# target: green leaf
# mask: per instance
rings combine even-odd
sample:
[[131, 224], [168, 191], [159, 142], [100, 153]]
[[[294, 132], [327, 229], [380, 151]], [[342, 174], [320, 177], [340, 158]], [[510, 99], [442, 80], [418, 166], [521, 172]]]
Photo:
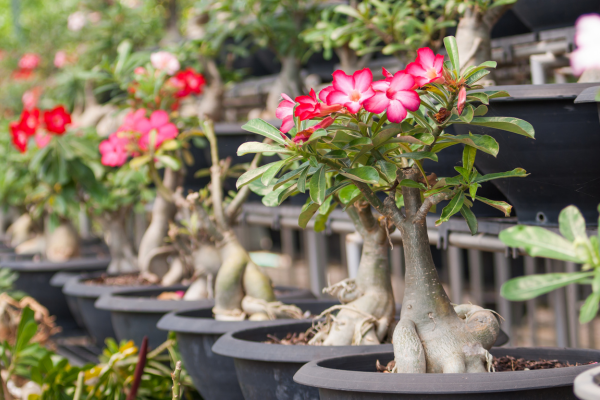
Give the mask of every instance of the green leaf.
[[476, 199], [485, 203], [503, 212], [505, 212], [504, 213], [506, 217], [510, 216], [512, 208], [513, 207], [509, 204], [505, 202], [501, 201], [496, 201], [485, 198], [476, 195]]
[[511, 279], [504, 283], [501, 288], [500, 294], [505, 298], [512, 301], [523, 301], [532, 299], [536, 297], [550, 292], [558, 288], [566, 286], [570, 284], [575, 283], [594, 274], [590, 272], [577, 272], [575, 273], [559, 273], [537, 274], [524, 276]]
[[487, 61], [483, 63], [476, 67], [473, 66], [464, 72], [463, 77], [467, 78], [479, 71], [487, 68], [491, 68], [493, 69], [497, 67], [497, 62], [493, 61]]
[[417, 188], [423, 190], [427, 190], [427, 188], [424, 184], [408, 179], [403, 179], [399, 184], [399, 186], [404, 186], [413, 188]]
[[332, 150], [324, 155], [325, 158], [337, 159], [341, 159], [348, 158], [348, 155], [346, 151], [340, 150]]
[[355, 180], [367, 183], [375, 184], [379, 184], [379, 174], [375, 168], [368, 166], [364, 166], [351, 169], [342, 169], [340, 174], [349, 178]]
[[[475, 117], [470, 123], [470, 125], [482, 126], [516, 133], [531, 138], [535, 138], [535, 132], [533, 126], [526, 121], [517, 118], [507, 117]], [[459, 120], [454, 123], [461, 124], [465, 123]]]
[[585, 219], [577, 207], [571, 205], [562, 210], [559, 215], [559, 228], [562, 235], [568, 240], [572, 242], [576, 239], [581, 238], [587, 240], [586, 227]]
[[370, 138], [364, 137], [362, 138], [360, 138], [353, 140], [346, 145], [345, 148], [350, 148], [359, 146], [372, 145], [372, 142]]
[[385, 142], [401, 133], [402, 133], [402, 127], [398, 124], [394, 124], [380, 131], [373, 139], [372, 143], [374, 147], [384, 144]]
[[309, 184], [310, 196], [311, 200], [320, 205], [322, 204], [325, 198], [326, 186], [325, 169], [322, 165], [312, 177]]
[[475, 109], [474, 116], [483, 116], [487, 114], [488, 110], [487, 106], [483, 105], [480, 105]]
[[276, 182], [273, 189], [277, 189], [280, 185], [298, 177], [299, 177], [302, 172], [306, 169], [308, 169], [308, 162], [305, 162], [298, 168], [294, 170], [288, 172], [279, 178]]
[[320, 206], [316, 203], [315, 203], [311, 201], [310, 202], [304, 205], [298, 219], [298, 224], [300, 228], [305, 229], [308, 223], [314, 214], [316, 213]]
[[485, 92], [489, 97], [490, 99], [495, 98], [510, 97], [510, 95], [508, 92], [501, 90], [499, 91], [485, 91]]
[[346, 205], [357, 196], [361, 193], [359, 189], [354, 185], [351, 184], [341, 189], [338, 194], [338, 197], [342, 204]]
[[595, 292], [590, 294], [582, 306], [580, 310], [580, 314], [579, 319], [580, 323], [583, 324], [590, 322], [594, 319], [598, 312], [600, 299], [600, 292]]
[[236, 183], [236, 186], [238, 189], [247, 184], [262, 176], [262, 174], [270, 168], [274, 163], [270, 163], [254, 169], [248, 171], [239, 177]]
[[161, 163], [167, 167], [173, 169], [171, 170], [178, 171], [181, 167], [181, 163], [177, 158], [167, 155], [155, 155], [156, 159], [161, 162]]
[[461, 120], [467, 123], [470, 123], [473, 118], [474, 114], [474, 109], [472, 105], [467, 103], [462, 113], [459, 117]]
[[451, 199], [448, 205], [443, 209], [439, 219], [436, 221], [435, 225], [438, 226], [442, 223], [448, 221], [451, 216], [459, 212], [463, 206], [465, 198], [465, 195], [463, 191], [461, 191]]
[[459, 54], [457, 43], [455, 37], [451, 36], [444, 37], [444, 44], [449, 58], [454, 70], [457, 74], [460, 69]]
[[462, 158], [463, 168], [464, 168], [470, 173], [474, 164], [477, 149], [476, 148], [469, 145], [465, 145], [463, 152]]
[[288, 160], [281, 160], [281, 161], [269, 164], [271, 166], [262, 174], [261, 178], [261, 182], [266, 186], [269, 186], [272, 180], [286, 163], [287, 163]]
[[489, 97], [486, 93], [480, 92], [476, 92], [474, 93], [468, 93], [467, 97], [467, 101], [478, 101], [482, 103], [484, 104], [482, 105], [488, 105], [489, 103]]
[[292, 183], [293, 182], [289, 182], [279, 187], [277, 190], [274, 190], [267, 194], [262, 198], [262, 202], [265, 206], [270, 207], [274, 207], [278, 206], [297, 189], [296, 184]]
[[465, 204], [464, 203], [460, 211], [461, 215], [464, 217], [471, 232], [474, 236], [477, 232], [478, 228], [478, 224], [476, 216], [474, 214], [470, 208]]
[[[534, 226], [525, 226], [519, 225], [502, 231], [499, 235], [499, 239], [508, 246], [518, 248], [524, 248], [527, 253], [534, 257], [543, 257], [575, 262], [580, 262], [576, 254], [573, 244], [559, 235], [543, 228]], [[482, 199], [478, 196], [477, 199]]]
[[306, 183], [308, 174], [310, 170], [310, 168], [306, 168], [306, 169], [302, 171], [299, 178], [297, 183], [298, 187], [298, 191], [302, 193], [305, 193], [306, 189]]
[[491, 73], [490, 72], [490, 71], [486, 69], [483, 69], [478, 71], [473, 74], [466, 80], [466, 84], [470, 86], [471, 86], [485, 76]]
[[356, 9], [348, 5], [339, 5], [334, 9], [336, 13], [343, 14], [357, 19], [362, 20], [363, 18]]
[[443, 139], [468, 145], [491, 155], [495, 157], [499, 151], [499, 145], [493, 137], [486, 135], [480, 135], [472, 134], [470, 131], [468, 135], [455, 135], [457, 136], [446, 135], [442, 136]]
[[144, 165], [148, 163], [151, 159], [150, 155], [142, 155], [131, 159], [131, 160], [129, 164], [132, 169], [136, 169], [136, 170], [140, 168]]
[[258, 142], [248, 142], [241, 144], [237, 151], [237, 155], [240, 156], [251, 153], [262, 153], [266, 152], [271, 153], [290, 153], [290, 151], [284, 147], [276, 145], [274, 145]]
[[415, 160], [419, 160], [427, 158], [437, 162], [438, 160], [438, 155], [432, 152], [425, 152], [421, 151], [423, 152], [414, 152], [404, 153], [397, 156], [398, 157], [407, 158]]
[[397, 167], [395, 164], [382, 160], [378, 160], [377, 163], [382, 173], [386, 178], [388, 182], [393, 182], [396, 178], [397, 174]]
[[514, 177], [526, 177], [528, 174], [524, 169], [520, 168], [515, 168], [514, 170], [505, 172], [482, 175], [477, 176], [473, 181], [473, 183], [479, 183], [488, 181], [496, 179]]
[[[337, 207], [338, 203], [334, 201], [327, 206], [326, 210], [322, 210], [323, 205], [319, 210], [319, 213], [315, 219], [314, 230], [315, 232], [319, 232], [324, 231], [326, 227], [326, 223], [329, 216], [333, 210]], [[324, 204], [324, 206], [326, 205], [328, 204]]]
[[255, 133], [269, 138], [280, 144], [285, 145], [286, 143], [282, 136], [280, 131], [272, 125], [261, 119], [254, 119], [249, 121], [244, 125], [242, 127], [244, 130]]

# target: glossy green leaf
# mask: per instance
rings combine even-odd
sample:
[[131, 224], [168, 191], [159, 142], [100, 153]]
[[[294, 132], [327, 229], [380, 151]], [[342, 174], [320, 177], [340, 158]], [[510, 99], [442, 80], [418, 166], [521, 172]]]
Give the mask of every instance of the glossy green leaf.
[[467, 224], [472, 235], [476, 234], [478, 230], [478, 224], [476, 216], [474, 214], [470, 208], [465, 204], [464, 203], [460, 211], [461, 214], [464, 218], [467, 223]]
[[586, 223], [584, 218], [579, 209], [572, 205], [563, 209], [559, 215], [559, 228], [562, 235], [568, 240], [572, 242], [579, 237], [587, 240], [586, 227]]
[[354, 147], [361, 146], [371, 145], [372, 143], [371, 139], [366, 137], [362, 137], [362, 138], [355, 139], [349, 142], [346, 148], [350, 148]]
[[320, 232], [325, 230], [327, 225], [327, 221], [330, 215], [337, 206], [339, 204], [333, 200], [329, 205], [325, 204], [323, 206], [327, 205], [326, 210], [322, 210], [322, 206], [319, 210], [319, 213], [315, 219], [314, 230], [316, 232]]
[[476, 195], [476, 199], [497, 209], [501, 211], [505, 214], [506, 217], [509, 217], [511, 213], [512, 207], [511, 205], [505, 202], [492, 200], [483, 197], [477, 196]]
[[175, 171], [178, 171], [181, 167], [181, 163], [177, 158], [167, 155], [155, 155], [156, 159], [162, 163], [165, 166]]
[[299, 177], [302, 172], [306, 169], [308, 169], [308, 162], [305, 162], [298, 168], [294, 170], [288, 172], [279, 178], [276, 182], [273, 189], [277, 189], [280, 185], [298, 177]]
[[314, 141], [322, 137], [328, 136], [328, 132], [324, 129], [319, 129], [313, 133], [310, 137], [306, 143], [309, 143]]
[[590, 294], [582, 306], [580, 310], [579, 323], [584, 324], [590, 322], [594, 319], [598, 312], [600, 300], [600, 292], [595, 292]]
[[422, 183], [417, 182], [409, 179], [403, 179], [399, 184], [399, 186], [404, 186], [413, 188], [417, 188], [423, 190], [427, 190], [427, 187]]
[[361, 193], [359, 189], [354, 185], [351, 184], [341, 189], [338, 193], [338, 197], [342, 204], [346, 205], [353, 199]]
[[410, 152], [408, 153], [404, 153], [397, 156], [398, 157], [413, 159], [413, 160], [430, 159], [437, 162], [438, 158], [437, 154], [436, 154], [432, 152]]
[[475, 117], [479, 116], [483, 116], [487, 114], [488, 111], [488, 107], [482, 104], [475, 109], [474, 115]]
[[[531, 138], [535, 138], [535, 132], [533, 126], [528, 122], [517, 118], [507, 117], [474, 117], [470, 124], [471, 125], [482, 126], [516, 133]], [[457, 124], [465, 124], [461, 121], [456, 121]]]
[[489, 103], [489, 97], [486, 93], [480, 92], [474, 92], [472, 93], [468, 93], [467, 96], [467, 101], [478, 101], [482, 103], [484, 104], [482, 105], [488, 105]]
[[459, 53], [457, 43], [455, 37], [451, 36], [444, 37], [444, 44], [450, 61], [453, 67], [453, 69], [457, 74], [460, 70]]
[[282, 201], [290, 195], [296, 188], [296, 184], [291, 182], [287, 182], [287, 183], [279, 187], [279, 188], [268, 193], [262, 198], [262, 202], [265, 206], [270, 207], [276, 207], [280, 205]]
[[474, 164], [477, 149], [476, 148], [469, 145], [465, 145], [463, 152], [462, 159], [463, 168], [465, 168], [469, 173], [472, 169]]
[[317, 171], [311, 178], [309, 186], [310, 196], [311, 200], [320, 205], [322, 204], [325, 198], [326, 186], [325, 167], [321, 166]]
[[298, 224], [300, 228], [305, 229], [308, 223], [314, 214], [316, 213], [320, 206], [316, 203], [315, 203], [311, 201], [310, 202], [304, 205], [298, 219]]
[[394, 124], [380, 131], [373, 139], [372, 143], [374, 147], [376, 147], [386, 142], [390, 139], [402, 133], [402, 127], [398, 124]]
[[336, 159], [343, 159], [348, 157], [348, 153], [346, 151], [340, 150], [332, 150], [324, 155], [325, 158]]
[[463, 121], [467, 123], [470, 123], [474, 116], [474, 109], [472, 105], [467, 103], [462, 113], [459, 118]]
[[478, 135], [470, 133], [467, 135], [455, 135], [457, 136], [446, 135], [442, 136], [443, 139], [468, 145], [491, 155], [495, 157], [499, 151], [499, 145], [493, 137], [486, 135]]
[[271, 163], [269, 168], [263, 173], [261, 177], [261, 181], [265, 186], [269, 186], [271, 182], [273, 179], [281, 169], [287, 162], [289, 160], [281, 160], [281, 161], [273, 163]]
[[310, 168], [305, 168], [307, 169], [303, 170], [298, 179], [297, 186], [298, 184], [298, 191], [301, 193], [305, 193], [306, 189], [306, 185], [308, 174], [310, 170]]
[[[534, 257], [543, 257], [574, 262], [580, 262], [576, 254], [573, 244], [559, 235], [543, 228], [534, 226], [528, 226], [518, 225], [502, 231], [499, 235], [499, 239], [508, 246], [518, 248], [523, 248], [530, 255]], [[477, 199], [482, 199], [478, 196]]]
[[248, 171], [239, 177], [236, 183], [236, 186], [238, 189], [247, 184], [258, 178], [275, 163], [270, 163], [254, 169]]
[[237, 155], [240, 156], [247, 154], [254, 153], [266, 153], [264, 152], [273, 153], [290, 153], [290, 151], [284, 147], [276, 145], [274, 145], [258, 142], [248, 142], [241, 144], [237, 151]]
[[477, 176], [473, 181], [475, 183], [479, 183], [497, 179], [513, 177], [524, 177], [528, 176], [527, 172], [521, 168], [515, 168], [514, 170], [505, 172], [482, 175]]
[[241, 127], [244, 130], [258, 134], [269, 138], [280, 144], [285, 145], [286, 143], [281, 134], [280, 130], [275, 127], [267, 122], [261, 119], [254, 119], [249, 121]]
[[465, 198], [465, 195], [463, 191], [461, 191], [451, 199], [448, 205], [443, 209], [439, 219], [435, 222], [436, 226], [438, 226], [442, 223], [448, 221], [450, 217], [459, 212], [463, 206]]
[[491, 73], [490, 72], [490, 71], [486, 69], [482, 69], [474, 73], [468, 78], [466, 80], [466, 84], [470, 86], [471, 86], [481, 79]]
[[379, 174], [375, 168], [368, 166], [364, 166], [351, 169], [343, 169], [340, 173], [345, 176], [351, 179], [367, 183], [375, 184], [379, 184]]
[[396, 179], [397, 173], [397, 167], [395, 164], [382, 160], [378, 160], [377, 163], [382, 173], [386, 178], [387, 182], [392, 182]]
[[575, 273], [559, 273], [537, 274], [524, 276], [511, 279], [504, 283], [501, 288], [500, 294], [505, 298], [512, 301], [525, 301], [550, 292], [558, 288], [566, 286], [587, 278], [594, 273], [588, 272], [577, 272]]

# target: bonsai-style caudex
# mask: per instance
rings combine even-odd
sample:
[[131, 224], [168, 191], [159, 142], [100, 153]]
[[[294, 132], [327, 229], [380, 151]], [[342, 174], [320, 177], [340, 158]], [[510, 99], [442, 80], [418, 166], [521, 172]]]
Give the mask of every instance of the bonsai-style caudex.
[[[272, 139], [276, 145], [252, 142], [241, 145], [237, 154], [277, 152], [285, 159], [246, 173], [237, 180], [239, 188], [260, 177], [263, 184], [273, 189], [267, 196], [277, 204], [291, 195], [309, 190], [310, 198], [299, 216], [299, 225], [303, 228], [318, 210], [321, 222], [335, 206], [332, 200], [339, 197], [364, 237], [366, 250], [383, 246], [391, 225], [400, 231], [405, 253], [405, 289], [400, 320], [393, 333], [396, 372], [411, 373], [485, 372], [489, 370], [491, 357], [488, 351], [496, 340], [500, 325], [493, 312], [471, 304], [453, 305], [444, 290], [432, 259], [426, 223], [428, 212], [441, 201], [448, 201], [435, 225], [439, 225], [460, 211], [473, 235], [477, 232], [477, 221], [471, 210], [474, 201], [480, 201], [510, 214], [511, 205], [476, 196], [481, 183], [494, 179], [526, 176], [525, 170], [518, 168], [509, 172], [481, 175], [474, 167], [476, 152], [481, 151], [496, 156], [500, 148], [492, 137], [484, 135], [450, 135], [444, 130], [452, 124], [464, 124], [501, 129], [534, 138], [533, 127], [525, 121], [507, 117], [485, 117], [490, 98], [509, 96], [506, 92], [484, 91], [478, 83], [496, 64], [489, 61], [461, 72], [456, 41], [452, 36], [444, 39], [449, 61], [425, 48], [419, 50], [417, 60], [393, 75], [384, 70], [385, 81], [372, 82], [371, 70], [357, 71], [351, 76], [336, 70], [333, 84], [316, 95], [299, 97], [293, 103], [286, 99], [279, 113], [291, 138], [262, 120], [251, 120], [244, 128]], [[381, 273], [375, 266], [385, 264], [385, 257], [374, 261], [368, 251], [364, 251], [358, 279], [355, 304], [346, 303], [338, 315], [351, 320], [359, 336], [350, 342], [363, 344], [382, 337], [393, 305], [389, 296], [389, 273]], [[462, 166], [455, 168], [460, 175], [452, 177], [427, 176], [420, 161], [426, 157], [437, 162], [439, 154], [445, 147], [464, 144]], [[322, 340], [322, 344], [345, 344], [341, 320], [335, 330]], [[304, 162], [300, 167], [275, 177], [295, 161]], [[375, 220], [365, 202], [382, 216]], [[364, 305], [370, 307], [361, 319], [357, 316]], [[375, 253], [378, 259], [384, 253], [380, 247]], [[352, 285], [342, 283], [340, 291]], [[379, 193], [387, 193], [383, 201]], [[352, 307], [358, 310], [351, 314]]]
[[309, 344], [336, 345], [370, 345], [381, 344], [388, 334], [388, 330], [394, 321], [395, 306], [390, 277], [388, 258], [389, 241], [388, 232], [393, 229], [393, 225], [386, 228], [384, 224], [388, 224], [387, 220], [383, 219], [378, 220], [373, 215], [371, 207], [367, 202], [359, 201], [349, 207], [347, 212], [363, 240], [362, 254], [356, 279], [347, 279], [329, 287], [325, 291], [338, 297], [342, 305], [333, 307], [321, 314], [330, 316], [332, 311], [340, 310], [334, 319], [328, 318], [324, 324], [317, 324], [317, 331]]

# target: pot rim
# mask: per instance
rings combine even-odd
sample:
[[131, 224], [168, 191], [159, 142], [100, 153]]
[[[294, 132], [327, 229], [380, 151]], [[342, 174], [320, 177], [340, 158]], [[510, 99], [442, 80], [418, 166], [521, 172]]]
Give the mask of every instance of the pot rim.
[[588, 88], [599, 87], [599, 82], [591, 83], [576, 83], [554, 84], [528, 85], [507, 85], [491, 86], [474, 92], [499, 90], [503, 90], [508, 92], [510, 96], [492, 99], [489, 102], [501, 102], [546, 100], [575, 99]]
[[575, 378], [574, 385], [574, 392], [577, 397], [583, 400], [596, 399], [600, 398], [600, 385], [596, 384], [593, 380], [593, 376], [600, 374], [600, 366], [593, 368], [589, 369], [580, 374]]
[[[271, 326], [284, 325], [290, 323], [290, 320], [251, 321], [247, 320], [241, 321], [227, 321], [215, 320], [212, 316], [212, 306], [210, 307], [200, 307], [190, 310], [170, 312], [162, 317], [157, 324], [157, 328], [161, 330], [174, 331], [178, 333], [204, 335], [222, 335], [229, 332], [234, 331], [264, 326]], [[332, 305], [340, 303], [333, 300], [308, 300], [292, 300], [287, 301], [303, 309], [302, 305], [331, 301]], [[211, 317], [196, 317], [181, 315], [183, 313], [195, 313], [196, 311]]]
[[212, 347], [213, 352], [220, 355], [237, 359], [277, 363], [279, 362], [304, 364], [310, 361], [337, 356], [392, 351], [392, 344], [349, 346], [302, 346], [270, 344], [240, 338], [247, 334], [261, 334], [278, 333], [272, 330], [278, 330], [284, 333], [292, 331], [309, 329], [313, 322], [291, 322], [276, 326], [263, 326], [255, 328], [243, 329], [227, 333], [220, 337]]
[[190, 285], [176, 285], [156, 287], [140, 287], [133, 289], [119, 289], [113, 292], [105, 293], [100, 296], [94, 305], [96, 308], [113, 312], [128, 313], [157, 313], [162, 314], [173, 311], [193, 309], [200, 307], [213, 306], [214, 301], [209, 299], [201, 300], [161, 300], [147, 296], [157, 295], [166, 291], [173, 291], [186, 290]]
[[111, 261], [110, 257], [101, 258], [89, 257], [85, 257], [81, 258], [74, 258], [63, 262], [39, 261], [24, 260], [20, 261], [0, 261], [0, 268], [8, 268], [14, 271], [21, 272], [48, 272], [95, 270], [102, 268], [107, 268]]
[[[369, 357], [369, 362], [379, 359], [388, 360], [393, 359], [393, 352], [382, 353], [376, 353], [332, 358], [313, 361], [302, 366], [293, 378], [295, 382], [304, 385], [332, 390], [373, 393], [407, 393], [416, 394], [467, 393], [481, 393], [504, 392], [560, 387], [572, 385], [577, 375], [598, 365], [596, 364], [554, 369], [493, 373], [427, 374], [395, 374], [342, 370], [335, 367]], [[551, 356], [575, 354], [582, 356], [588, 354], [591, 360], [600, 360], [600, 350], [539, 347], [533, 348], [508, 347], [506, 348], [491, 348], [490, 353], [498, 355], [504, 355], [535, 350], [550, 350]]]
[[[91, 285], [83, 283], [84, 280], [91, 279], [101, 276], [102, 274], [106, 274], [106, 272], [98, 272], [94, 273], [87, 273], [81, 274], [72, 278], [65, 283], [63, 287], [63, 293], [66, 295], [84, 298], [97, 298], [106, 293], [110, 293], [119, 290], [125, 290], [141, 288], [142, 286], [125, 286], [103, 285]], [[148, 285], [142, 287], [146, 289], [158, 288], [161, 286], [155, 285]], [[122, 274], [107, 274], [110, 276], [117, 276]]]

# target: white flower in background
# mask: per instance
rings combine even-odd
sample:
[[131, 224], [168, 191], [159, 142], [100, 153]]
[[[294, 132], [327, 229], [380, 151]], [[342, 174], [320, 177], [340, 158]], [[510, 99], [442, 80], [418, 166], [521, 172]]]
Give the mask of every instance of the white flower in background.
[[579, 17], [576, 23], [576, 27], [575, 42], [578, 48], [571, 55], [570, 60], [574, 75], [581, 75], [586, 69], [600, 69], [600, 15], [596, 14], [587, 14]]
[[56, 52], [54, 59], [54, 66], [59, 69], [63, 67], [66, 63], [67, 59], [67, 55], [65, 51], [61, 50]]
[[172, 75], [177, 72], [180, 68], [180, 64], [176, 57], [171, 53], [164, 51], [159, 51], [151, 54], [150, 60], [153, 67], [160, 71], [165, 71], [168, 75]]
[[81, 11], [77, 11], [68, 16], [68, 29], [75, 32], [79, 31], [86, 25], [87, 19], [85, 13]]

